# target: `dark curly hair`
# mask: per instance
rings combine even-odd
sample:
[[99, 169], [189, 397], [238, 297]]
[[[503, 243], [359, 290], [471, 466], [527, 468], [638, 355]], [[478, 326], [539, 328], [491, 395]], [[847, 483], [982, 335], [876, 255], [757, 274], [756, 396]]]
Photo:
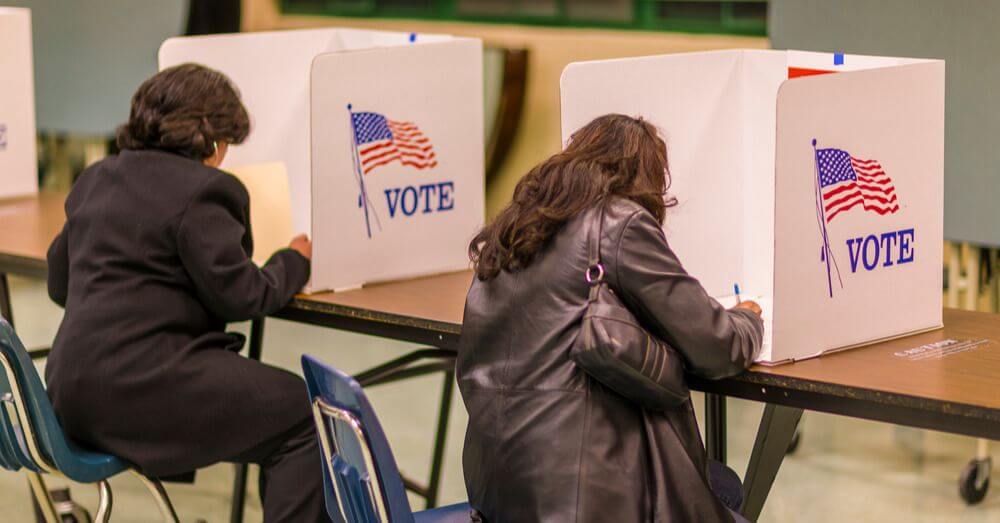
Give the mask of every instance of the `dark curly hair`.
[[470, 244], [469, 253], [479, 280], [491, 279], [504, 270], [512, 272], [527, 267], [565, 223], [583, 211], [602, 203], [612, 196], [619, 196], [638, 203], [662, 223], [665, 217], [666, 208], [676, 205], [676, 199], [665, 197], [670, 184], [666, 146], [654, 126], [642, 119], [618, 114], [609, 114], [597, 118], [574, 133], [566, 149], [533, 168], [516, 186], [511, 203], [477, 234]]
[[133, 95], [129, 120], [118, 128], [116, 140], [119, 149], [159, 149], [199, 160], [213, 156], [218, 142], [233, 144], [243, 143], [250, 131], [249, 116], [237, 90], [230, 80], [222, 73], [198, 64], [187, 63], [165, 69], [144, 82]]

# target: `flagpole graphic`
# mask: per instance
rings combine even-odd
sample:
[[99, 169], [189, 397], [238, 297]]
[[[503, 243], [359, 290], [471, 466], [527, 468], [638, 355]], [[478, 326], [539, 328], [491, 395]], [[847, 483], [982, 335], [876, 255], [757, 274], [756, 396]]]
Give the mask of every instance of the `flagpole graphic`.
[[823, 244], [821, 252], [821, 261], [825, 261], [827, 272], [829, 297], [833, 298], [832, 289], [832, 283], [831, 264], [832, 252], [830, 247], [826, 224], [827, 224], [821, 187], [822, 183], [820, 179], [820, 169], [817, 147], [817, 141], [814, 137], [812, 141], [812, 145], [814, 149], [814, 161], [815, 175], [814, 180], [816, 200], [817, 216], [821, 230]]
[[432, 169], [438, 165], [433, 145], [416, 124], [410, 121], [391, 120], [383, 114], [369, 111], [354, 112], [352, 104], [347, 104], [351, 124], [352, 146], [352, 159], [355, 176], [359, 188], [358, 205], [363, 211], [368, 239], [372, 239], [372, 223], [373, 219], [378, 230], [382, 230], [382, 224], [378, 213], [369, 196], [365, 177], [370, 176], [373, 171], [391, 164], [397, 164], [418, 170]]
[[[354, 119], [354, 114], [352, 110], [352, 104], [348, 104], [347, 107], [351, 124], [352, 136], [352, 161], [354, 166], [356, 179], [359, 185], [359, 205], [363, 210], [365, 220], [366, 230], [368, 238], [372, 237], [370, 218], [371, 202], [364, 183], [364, 178], [359, 157], [357, 138], [357, 130]], [[377, 213], [375, 214], [376, 221], [378, 219]], [[371, 212], [374, 213], [373, 208]]]

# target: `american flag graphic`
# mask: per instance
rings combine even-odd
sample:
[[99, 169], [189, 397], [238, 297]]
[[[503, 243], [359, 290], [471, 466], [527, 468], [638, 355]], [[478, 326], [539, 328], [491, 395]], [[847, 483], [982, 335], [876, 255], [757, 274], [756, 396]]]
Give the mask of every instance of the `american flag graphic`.
[[431, 142], [414, 123], [391, 120], [384, 115], [372, 112], [351, 112], [355, 140], [361, 171], [366, 174], [379, 167], [395, 161], [419, 169], [433, 168], [437, 165], [436, 156]]
[[865, 210], [883, 215], [897, 212], [899, 208], [892, 179], [887, 175], [879, 162], [875, 160], [864, 160], [853, 157], [846, 151], [840, 149], [829, 148], [815, 150], [825, 218], [827, 223], [840, 214], [860, 205]]

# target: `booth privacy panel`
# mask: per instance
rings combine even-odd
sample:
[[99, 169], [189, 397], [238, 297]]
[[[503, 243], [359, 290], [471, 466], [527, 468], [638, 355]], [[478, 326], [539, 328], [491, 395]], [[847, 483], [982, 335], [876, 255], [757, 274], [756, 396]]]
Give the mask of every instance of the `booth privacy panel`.
[[595, 118], [608, 113], [618, 113], [645, 118], [657, 127], [667, 144], [672, 184], [668, 192], [677, 197], [679, 205], [669, 210], [664, 228], [668, 241], [688, 270], [700, 279], [712, 295], [731, 293], [733, 282], [743, 282], [743, 167], [742, 148], [743, 138], [740, 53], [724, 51], [657, 56], [570, 64], [563, 72], [561, 80], [562, 141], [567, 144], [572, 133]]
[[469, 268], [468, 244], [484, 220], [484, 162], [482, 64], [482, 42], [472, 39], [455, 39], [448, 42], [319, 55], [314, 62], [312, 74], [312, 222], [314, 258], [310, 291], [355, 287], [367, 283]]
[[0, 7], [0, 198], [37, 193], [38, 184], [33, 77], [31, 25], [31, 13], [28, 9]]
[[[730, 304], [733, 283], [739, 283], [745, 296], [760, 300], [765, 309], [766, 346], [758, 361], [780, 362], [940, 326], [943, 161], [943, 63], [917, 59], [766, 50], [731, 50], [576, 63], [567, 67], [561, 80], [563, 139], [594, 118], [611, 112], [640, 116], [656, 124], [666, 140], [673, 184], [670, 190], [680, 204], [667, 212], [665, 235], [690, 274], [698, 278], [711, 294]], [[821, 182], [825, 191], [843, 191], [822, 205], [843, 206], [826, 229], [818, 208]], [[853, 154], [857, 162], [854, 184], [867, 183], [885, 191], [864, 199], [858, 186], [848, 187]], [[896, 254], [891, 267], [877, 258], [871, 235]], [[903, 177], [890, 192], [880, 166]], [[865, 209], [874, 203], [895, 205], [897, 197], [901, 208], [881, 213]], [[827, 280], [826, 261], [831, 261], [831, 278]]]
[[160, 69], [186, 62], [199, 63], [223, 72], [235, 83], [251, 116], [251, 133], [245, 143], [230, 149], [222, 168], [279, 162], [284, 164], [288, 172], [293, 208], [292, 224], [297, 232], [308, 232], [310, 225], [310, 130], [309, 81], [313, 58], [322, 53], [399, 45], [413, 45], [450, 39], [447, 35], [416, 35], [414, 39], [407, 33], [334, 28], [171, 38], [162, 44], [159, 54]]
[[801, 358], [830, 350], [942, 326], [942, 285], [944, 118], [944, 62], [934, 62], [808, 77], [785, 82], [778, 93], [775, 198], [775, 236], [774, 359]]

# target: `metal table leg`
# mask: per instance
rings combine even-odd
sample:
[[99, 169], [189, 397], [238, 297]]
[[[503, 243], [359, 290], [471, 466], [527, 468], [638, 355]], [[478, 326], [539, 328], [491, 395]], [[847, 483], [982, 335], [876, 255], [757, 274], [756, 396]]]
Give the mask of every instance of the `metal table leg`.
[[434, 447], [426, 499], [426, 508], [430, 509], [436, 507], [439, 494], [442, 469], [452, 399], [455, 379], [454, 372], [446, 372], [444, 378]]
[[9, 288], [8, 277], [6, 273], [0, 273], [0, 315], [8, 321], [12, 326], [14, 323], [11, 305]]
[[[248, 464], [236, 464], [231, 506], [231, 510], [230, 523], [242, 523], [244, 513], [247, 483]], [[261, 358], [264, 327], [264, 318], [252, 320], [250, 332], [248, 352], [248, 358], [259, 361]]]
[[803, 409], [767, 404], [764, 410], [744, 480], [744, 501], [740, 512], [748, 519], [755, 522], [758, 518], [794, 435]]
[[706, 448], [707, 456], [711, 459], [726, 465], [727, 455], [727, 437], [726, 433], [727, 421], [727, 399], [724, 395], [716, 394], [705, 394], [705, 416]]

